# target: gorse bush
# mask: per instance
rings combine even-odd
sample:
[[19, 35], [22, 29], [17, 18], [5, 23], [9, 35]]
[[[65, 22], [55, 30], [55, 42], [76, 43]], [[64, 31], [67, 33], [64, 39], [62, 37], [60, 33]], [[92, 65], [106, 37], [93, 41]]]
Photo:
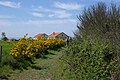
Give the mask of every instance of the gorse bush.
[[42, 38], [34, 40], [35, 39], [29, 38], [22, 38], [15, 44], [14, 45], [14, 46], [11, 50], [10, 54], [16, 59], [18, 60], [22, 58], [29, 59], [34, 59], [38, 53], [39, 54], [43, 53], [47, 50], [50, 49], [59, 48], [65, 44], [65, 41], [61, 39], [44, 39]]
[[16, 69], [16, 68], [19, 69], [24, 70], [22, 69], [27, 69], [28, 66], [31, 66], [31, 63], [35, 63], [33, 61], [36, 59], [34, 58], [38, 58], [42, 57], [40, 58], [44, 57], [45, 54], [49, 52], [46, 51], [49, 49], [54, 49], [62, 47], [65, 43], [65, 41], [61, 39], [49, 39], [39, 38], [41, 39], [26, 38], [26, 35], [24, 38], [20, 38], [20, 40], [18, 42], [14, 43], [13, 42], [13, 47], [10, 52], [10, 56], [11, 54], [15, 60], [14, 62], [10, 63], [10, 66], [11, 64], [13, 68]]
[[35, 56], [35, 52], [37, 52], [37, 48], [36, 50], [34, 44], [33, 46], [33, 42], [32, 38], [24, 39], [26, 38], [21, 38], [15, 45], [14, 43], [14, 47], [11, 51], [10, 54], [15, 58], [19, 59], [23, 57], [24, 58], [31, 58]]

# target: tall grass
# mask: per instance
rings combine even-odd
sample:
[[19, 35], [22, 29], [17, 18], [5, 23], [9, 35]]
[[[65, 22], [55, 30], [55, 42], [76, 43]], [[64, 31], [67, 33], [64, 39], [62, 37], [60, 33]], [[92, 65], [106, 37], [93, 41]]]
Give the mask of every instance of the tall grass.
[[2, 46], [2, 59], [0, 63], [0, 77], [7, 76], [8, 76], [9, 72], [12, 70], [12, 66], [11, 68], [10, 63], [14, 61], [14, 58], [9, 54], [11, 47], [12, 49], [12, 44], [5, 41], [0, 41], [0, 45]]

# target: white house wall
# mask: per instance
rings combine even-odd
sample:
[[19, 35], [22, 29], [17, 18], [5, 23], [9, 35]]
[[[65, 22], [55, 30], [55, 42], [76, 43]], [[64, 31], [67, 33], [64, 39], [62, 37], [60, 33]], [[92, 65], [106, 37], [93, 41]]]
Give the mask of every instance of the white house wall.
[[55, 37], [57, 38], [61, 38], [65, 40], [66, 39], [68, 39], [68, 36], [66, 34], [62, 33], [57, 36]]

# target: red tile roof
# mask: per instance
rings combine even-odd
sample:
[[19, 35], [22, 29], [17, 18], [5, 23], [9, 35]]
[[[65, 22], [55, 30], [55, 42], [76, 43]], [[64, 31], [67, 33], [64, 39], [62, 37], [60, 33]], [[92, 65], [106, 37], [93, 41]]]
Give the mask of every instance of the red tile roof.
[[54, 32], [48, 37], [55, 37], [62, 33], [63, 32]]
[[37, 34], [37, 35], [33, 37], [35, 38], [39, 38], [43, 36], [43, 34]]

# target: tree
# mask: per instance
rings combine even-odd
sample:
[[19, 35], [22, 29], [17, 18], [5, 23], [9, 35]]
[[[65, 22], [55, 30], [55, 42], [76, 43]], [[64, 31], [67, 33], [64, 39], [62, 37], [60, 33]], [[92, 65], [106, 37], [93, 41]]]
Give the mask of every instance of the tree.
[[7, 38], [5, 32], [2, 32], [1, 36], [2, 34], [2, 40], [5, 41], [9, 39]]
[[2, 38], [6, 37], [6, 36], [5, 32], [2, 32], [1, 36], [2, 34]]
[[94, 5], [89, 8], [84, 10], [83, 13], [83, 14], [78, 16], [79, 22], [77, 27], [78, 27], [79, 34], [77, 31], [76, 35], [80, 35], [83, 38], [87, 37], [88, 38], [92, 40], [92, 41], [96, 39], [106, 40], [104, 41], [108, 40], [113, 44], [120, 44], [120, 5], [119, 7], [114, 4], [110, 4], [112, 5], [109, 7], [108, 7], [103, 3], [101, 2], [97, 4], [97, 5], [98, 6]]

